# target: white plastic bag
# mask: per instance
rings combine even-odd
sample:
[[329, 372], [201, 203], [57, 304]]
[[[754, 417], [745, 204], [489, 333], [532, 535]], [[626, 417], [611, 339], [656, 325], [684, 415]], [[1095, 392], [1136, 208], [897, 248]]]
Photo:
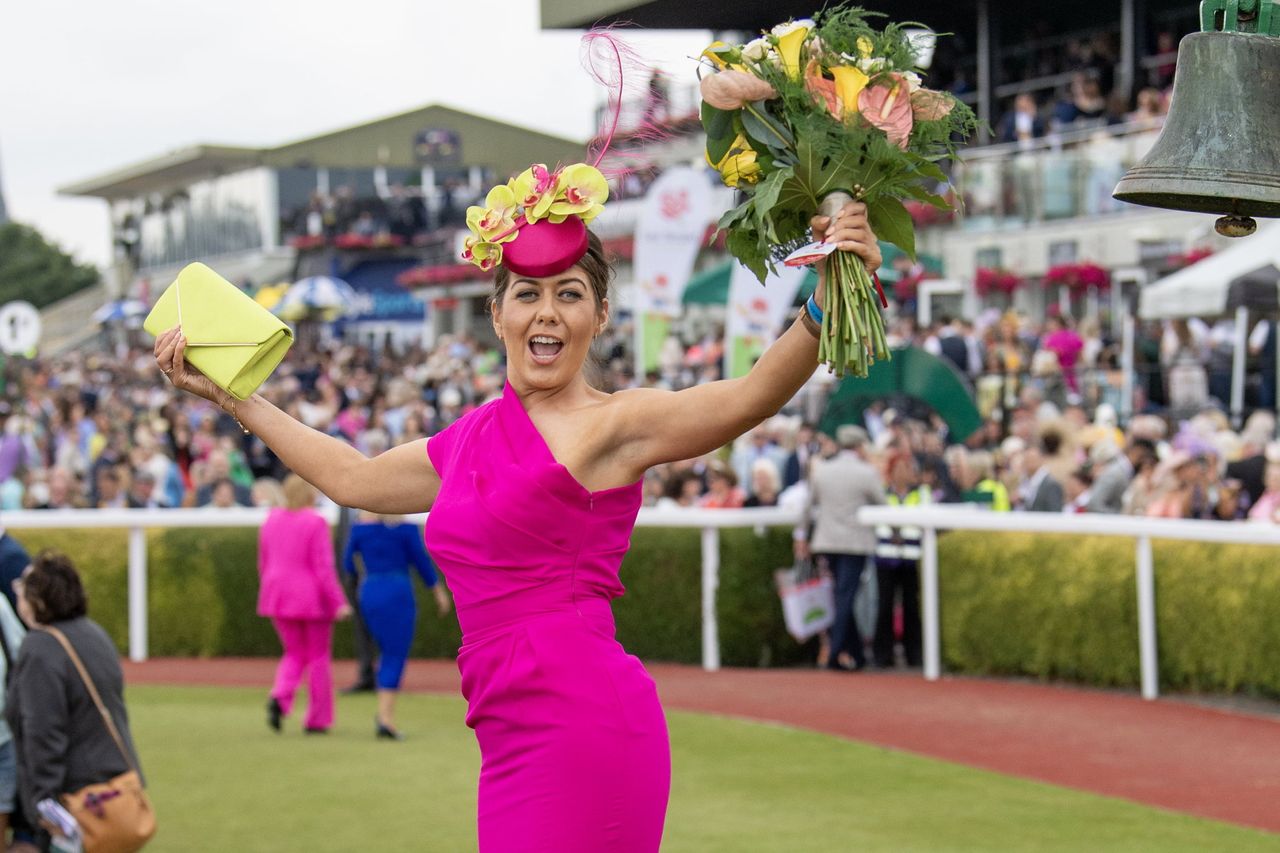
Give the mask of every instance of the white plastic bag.
[[790, 569], [780, 569], [774, 574], [782, 604], [785, 626], [790, 634], [799, 642], [804, 642], [818, 633], [827, 629], [833, 624], [835, 615], [834, 590], [830, 575], [815, 571], [810, 563], [804, 562]]

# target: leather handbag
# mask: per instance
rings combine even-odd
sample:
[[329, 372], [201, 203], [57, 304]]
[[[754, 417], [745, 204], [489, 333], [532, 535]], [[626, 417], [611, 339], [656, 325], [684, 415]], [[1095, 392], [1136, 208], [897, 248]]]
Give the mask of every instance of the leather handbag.
[[192, 263], [184, 268], [156, 302], [143, 324], [146, 331], [157, 337], [170, 328], [181, 326], [187, 341], [184, 358], [221, 388], [239, 400], [247, 399], [257, 390], [284, 357], [293, 341], [293, 332], [287, 325], [213, 270], [201, 263]]
[[155, 834], [157, 827], [155, 813], [142, 785], [140, 773], [97, 689], [76, 652], [64, 634], [56, 628], [46, 626], [41, 629], [55, 637], [70, 657], [114, 740], [130, 769], [106, 782], [87, 785], [73, 792], [62, 795], [58, 798], [79, 824], [84, 853], [132, 853], [142, 848]]

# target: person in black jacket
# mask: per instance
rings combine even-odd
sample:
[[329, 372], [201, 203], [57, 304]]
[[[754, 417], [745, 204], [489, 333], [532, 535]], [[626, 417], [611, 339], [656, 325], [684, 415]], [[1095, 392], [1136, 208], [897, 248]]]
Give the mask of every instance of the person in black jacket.
[[[102, 627], [87, 617], [87, 601], [79, 575], [68, 557], [54, 551], [41, 552], [13, 585], [17, 594], [19, 614], [31, 629], [22, 644], [7, 691], [5, 715], [13, 733], [18, 770], [20, 802], [27, 815], [35, 815], [37, 802], [111, 779], [139, 765], [123, 697], [123, 676], [116, 648]], [[131, 755], [123, 756], [65, 649], [43, 627], [59, 628], [79, 655]]]

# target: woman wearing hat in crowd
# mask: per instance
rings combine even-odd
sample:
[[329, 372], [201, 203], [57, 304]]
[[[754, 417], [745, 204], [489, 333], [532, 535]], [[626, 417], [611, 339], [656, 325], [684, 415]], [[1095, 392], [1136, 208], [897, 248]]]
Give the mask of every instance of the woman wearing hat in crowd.
[[[704, 384], [676, 392], [639, 388], [608, 394], [590, 386], [584, 370], [593, 341], [609, 325], [611, 269], [587, 224], [601, 209], [608, 191], [604, 177], [590, 165], [574, 164], [554, 173], [538, 165], [488, 194], [485, 208], [471, 208], [466, 258], [496, 273], [491, 303], [493, 329], [507, 350], [507, 382], [499, 398], [475, 409], [429, 439], [399, 446], [370, 460], [345, 443], [302, 425], [258, 395], [239, 402], [185, 363], [181, 329], [166, 331], [155, 344], [157, 363], [175, 385], [219, 404], [338, 504], [386, 515], [430, 511], [425, 544], [449, 582], [464, 636], [457, 663], [482, 757], [478, 801], [479, 846], [482, 851], [655, 851], [659, 847], [670, 785], [670, 757], [666, 726], [653, 680], [615, 640], [610, 601], [624, 591], [618, 573], [642, 499], [642, 476], [653, 465], [708, 454], [777, 412], [812, 375], [817, 364], [819, 294], [743, 378]], [[814, 218], [814, 236], [860, 256], [874, 272], [881, 257], [862, 204], [849, 204], [834, 219]]]

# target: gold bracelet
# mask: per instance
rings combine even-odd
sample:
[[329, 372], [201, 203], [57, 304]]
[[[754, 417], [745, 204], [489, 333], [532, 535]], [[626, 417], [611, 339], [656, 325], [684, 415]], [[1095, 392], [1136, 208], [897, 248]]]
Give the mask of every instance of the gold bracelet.
[[[231, 408], [230, 413], [237, 424], [246, 436], [252, 433], [242, 422], [239, 418], [236, 403], [236, 399], [228, 393], [227, 401], [230, 403]], [[227, 413], [227, 407], [223, 404], [220, 408]]]
[[821, 338], [821, 326], [812, 317], [806, 308], [802, 306], [800, 310], [799, 319], [804, 328], [815, 338]]

